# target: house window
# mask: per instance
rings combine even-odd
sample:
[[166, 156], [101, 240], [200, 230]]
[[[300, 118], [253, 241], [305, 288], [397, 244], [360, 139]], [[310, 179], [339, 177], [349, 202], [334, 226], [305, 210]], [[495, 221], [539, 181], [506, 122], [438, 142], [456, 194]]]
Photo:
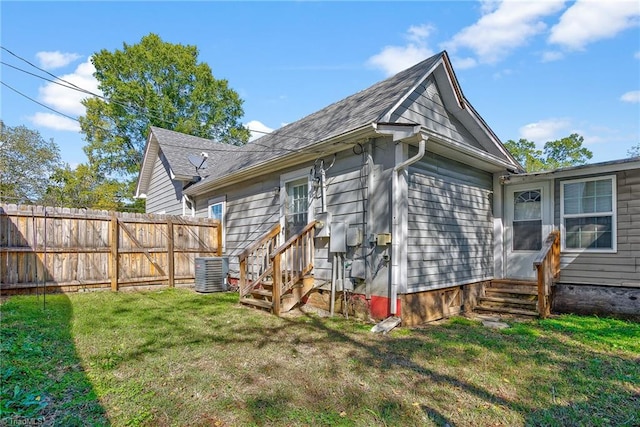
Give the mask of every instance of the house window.
[[542, 243], [542, 203], [540, 190], [529, 190], [514, 193], [514, 208], [513, 231], [513, 251], [537, 251], [541, 249]]
[[301, 231], [308, 224], [308, 212], [309, 208], [308, 193], [308, 183], [307, 178], [287, 183], [287, 195], [285, 217], [285, 238], [287, 239]]
[[616, 231], [615, 227], [616, 219], [616, 193], [615, 176], [600, 177], [561, 182], [561, 209], [563, 233], [562, 249], [571, 250], [583, 250], [607, 252], [616, 251]]
[[221, 222], [222, 232], [222, 247], [224, 252], [226, 236], [225, 229], [225, 201], [224, 197], [209, 200], [208, 213], [209, 218], [218, 220]]

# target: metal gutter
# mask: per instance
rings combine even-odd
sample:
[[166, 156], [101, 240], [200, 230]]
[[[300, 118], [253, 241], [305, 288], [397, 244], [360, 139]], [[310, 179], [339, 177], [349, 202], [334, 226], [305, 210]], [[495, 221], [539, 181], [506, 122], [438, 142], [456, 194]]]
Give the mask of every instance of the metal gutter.
[[[189, 195], [198, 195], [219, 188], [239, 183], [262, 174], [273, 172], [284, 169], [290, 166], [294, 166], [307, 161], [314, 160], [327, 154], [343, 151], [351, 148], [353, 144], [376, 134], [373, 122], [353, 130], [310, 145], [306, 147], [301, 148], [299, 152], [292, 153], [279, 158], [272, 158], [261, 163], [244, 169], [226, 176], [209, 181], [205, 180], [184, 192]], [[313, 149], [313, 153], [304, 153], [306, 149]], [[322, 150], [326, 150], [326, 153], [322, 154]], [[352, 143], [347, 140], [354, 140]]]

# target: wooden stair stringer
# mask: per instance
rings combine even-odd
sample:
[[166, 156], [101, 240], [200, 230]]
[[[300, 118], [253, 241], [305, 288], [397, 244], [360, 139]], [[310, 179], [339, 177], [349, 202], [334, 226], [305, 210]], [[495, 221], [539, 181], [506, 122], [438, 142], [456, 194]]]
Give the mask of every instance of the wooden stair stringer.
[[310, 291], [314, 288], [315, 284], [314, 277], [310, 275], [304, 277], [289, 291], [282, 296], [281, 301], [281, 312], [287, 312], [294, 308], [304, 297], [308, 295]]

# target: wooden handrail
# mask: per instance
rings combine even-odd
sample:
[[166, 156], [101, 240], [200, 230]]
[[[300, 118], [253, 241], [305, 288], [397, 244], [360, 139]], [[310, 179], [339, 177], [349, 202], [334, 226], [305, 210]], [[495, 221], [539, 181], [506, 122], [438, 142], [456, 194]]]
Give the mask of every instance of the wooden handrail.
[[537, 273], [538, 305], [538, 312], [540, 317], [544, 318], [550, 315], [550, 302], [551, 288], [554, 283], [554, 279], [559, 278], [560, 268], [560, 234], [558, 230], [554, 230], [548, 236], [533, 263], [533, 266]]
[[240, 299], [249, 294], [251, 289], [254, 284], [259, 283], [269, 276], [273, 275], [273, 266], [271, 263], [271, 254], [277, 243], [277, 239], [281, 230], [280, 224], [278, 223], [240, 254], [239, 259], [240, 274], [239, 287]]
[[264, 234], [255, 242], [238, 255], [239, 261], [245, 260], [249, 255], [266, 242], [271, 239], [275, 237], [280, 233], [281, 229], [281, 225], [278, 223], [268, 231]]
[[281, 228], [279, 223], [246, 249], [239, 255], [240, 269], [240, 280], [239, 287], [241, 299], [251, 293], [253, 287], [268, 279], [272, 279], [272, 299], [271, 310], [275, 315], [280, 315], [281, 297], [313, 269], [315, 220], [308, 224], [297, 234], [276, 248], [277, 241]]
[[283, 244], [277, 248], [271, 256], [271, 263], [273, 267], [273, 305], [272, 309], [274, 314], [280, 315], [280, 298], [300, 280], [313, 269], [314, 251], [314, 243], [315, 227], [316, 221], [313, 221], [308, 224], [297, 234], [289, 239]]
[[[274, 256], [276, 254], [275, 253], [282, 252], [288, 248], [295, 242], [301, 238], [299, 237], [303, 235], [306, 233], [311, 229], [315, 227], [316, 221], [313, 221], [308, 224], [297, 234], [288, 239], [287, 241], [277, 248], [274, 252]], [[273, 259], [273, 254], [272, 257]]]

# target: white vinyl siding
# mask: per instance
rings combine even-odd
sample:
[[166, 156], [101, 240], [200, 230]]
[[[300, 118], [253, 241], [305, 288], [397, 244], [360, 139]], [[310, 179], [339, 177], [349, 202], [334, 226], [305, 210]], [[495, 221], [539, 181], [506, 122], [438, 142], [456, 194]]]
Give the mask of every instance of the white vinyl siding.
[[561, 213], [562, 247], [564, 251], [585, 251], [616, 252], [616, 183], [615, 176], [604, 176], [606, 177], [590, 178], [561, 182]]

